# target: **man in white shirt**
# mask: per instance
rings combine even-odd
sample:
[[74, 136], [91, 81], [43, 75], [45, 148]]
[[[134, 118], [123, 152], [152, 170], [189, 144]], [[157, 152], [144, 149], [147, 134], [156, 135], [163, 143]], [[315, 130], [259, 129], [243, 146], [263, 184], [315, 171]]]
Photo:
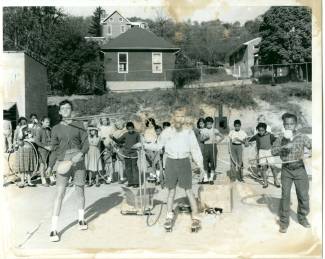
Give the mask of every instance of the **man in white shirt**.
[[201, 170], [203, 170], [203, 157], [198, 142], [192, 129], [185, 129], [184, 125], [186, 109], [180, 107], [175, 108], [172, 124], [172, 127], [167, 128], [163, 131], [158, 139], [157, 143], [144, 144], [144, 149], [158, 151], [164, 149], [167, 157], [165, 170], [166, 186], [168, 188], [167, 209], [167, 213], [165, 227], [167, 229], [172, 227], [174, 215], [173, 210], [173, 204], [176, 192], [176, 187], [177, 185], [184, 190], [189, 200], [192, 211], [192, 228], [199, 229], [200, 227], [200, 221], [198, 215], [198, 210], [195, 198], [192, 189], [192, 173], [190, 159], [193, 158], [194, 162], [198, 165]]

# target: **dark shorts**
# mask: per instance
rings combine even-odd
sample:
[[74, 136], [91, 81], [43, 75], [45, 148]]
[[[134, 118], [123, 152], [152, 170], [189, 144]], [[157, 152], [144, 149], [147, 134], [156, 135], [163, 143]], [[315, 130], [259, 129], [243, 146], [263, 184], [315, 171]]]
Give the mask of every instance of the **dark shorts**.
[[[56, 185], [59, 186], [67, 186], [70, 178], [72, 176], [74, 185], [80, 186], [84, 186], [86, 181], [86, 173], [84, 160], [79, 161], [76, 165], [71, 167], [71, 169], [64, 175], [56, 173]], [[73, 152], [75, 153], [66, 153], [64, 160], [69, 160], [77, 153]], [[61, 161], [57, 161], [58, 164]]]
[[192, 187], [192, 175], [191, 166], [189, 158], [179, 159], [175, 159], [167, 158], [166, 160], [165, 175], [166, 179], [166, 183], [165, 183], [167, 188], [172, 189], [176, 188], [177, 184], [180, 188], [187, 189], [191, 189]]

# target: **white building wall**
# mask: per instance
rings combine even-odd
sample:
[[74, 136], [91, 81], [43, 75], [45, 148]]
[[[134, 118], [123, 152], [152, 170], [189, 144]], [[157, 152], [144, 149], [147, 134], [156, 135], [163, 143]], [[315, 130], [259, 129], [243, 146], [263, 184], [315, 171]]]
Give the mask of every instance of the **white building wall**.
[[4, 105], [7, 103], [16, 103], [19, 116], [26, 116], [25, 89], [25, 54], [22, 52], [6, 52], [1, 54], [1, 58], [0, 65], [2, 71], [1, 82], [1, 88], [2, 104]]

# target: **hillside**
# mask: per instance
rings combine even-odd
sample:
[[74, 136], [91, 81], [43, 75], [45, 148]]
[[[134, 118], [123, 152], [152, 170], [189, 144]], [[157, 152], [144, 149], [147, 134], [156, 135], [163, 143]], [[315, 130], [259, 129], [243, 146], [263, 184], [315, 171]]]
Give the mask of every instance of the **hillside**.
[[285, 112], [291, 112], [298, 115], [300, 124], [305, 127], [311, 125], [311, 86], [304, 83], [292, 83], [275, 86], [263, 85], [224, 86], [216, 88], [196, 89], [164, 90], [156, 90], [144, 92], [122, 93], [110, 93], [100, 96], [79, 96], [63, 97], [53, 96], [48, 98], [49, 109], [52, 114], [59, 102], [64, 99], [69, 99], [73, 101], [77, 115], [91, 115], [103, 113], [127, 113], [132, 115], [125, 116], [125, 120], [134, 120], [139, 131], [146, 117], [153, 117], [160, 123], [166, 120], [170, 120], [170, 111], [175, 102], [188, 108], [187, 118], [189, 123], [195, 124], [198, 117], [203, 116], [218, 116], [218, 108], [219, 104], [223, 104], [223, 113], [228, 119], [230, 127], [235, 119], [241, 119], [244, 129], [251, 129], [255, 126], [257, 116], [263, 112], [270, 124], [277, 132], [281, 127], [281, 115]]

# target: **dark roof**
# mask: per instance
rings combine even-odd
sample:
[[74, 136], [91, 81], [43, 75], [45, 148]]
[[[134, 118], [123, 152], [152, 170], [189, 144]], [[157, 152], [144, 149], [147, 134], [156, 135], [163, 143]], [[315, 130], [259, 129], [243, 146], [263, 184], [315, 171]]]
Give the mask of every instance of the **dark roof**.
[[107, 43], [102, 46], [102, 50], [146, 50], [150, 49], [169, 50], [179, 50], [179, 48], [168, 42], [162, 38], [157, 36], [153, 33], [145, 29], [135, 27], [128, 30], [124, 33], [120, 35], [116, 38], [111, 40]]

